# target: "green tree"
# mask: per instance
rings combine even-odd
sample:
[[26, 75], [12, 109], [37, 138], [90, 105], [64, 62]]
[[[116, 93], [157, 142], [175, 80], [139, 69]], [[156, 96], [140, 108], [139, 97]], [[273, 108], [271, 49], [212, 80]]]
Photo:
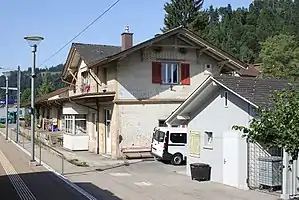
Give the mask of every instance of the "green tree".
[[43, 81], [42, 84], [38, 90], [38, 96], [40, 97], [44, 95], [46, 95], [54, 91], [54, 89], [50, 82], [49, 81], [49, 76], [50, 78], [49, 72], [48, 74], [47, 72], [43, 74], [43, 79], [42, 77]]
[[281, 34], [276, 36], [268, 38], [263, 44], [262, 42], [260, 56], [262, 63], [262, 69], [263, 75], [271, 77], [286, 78], [299, 78], [299, 69], [298, 71], [299, 63], [299, 47], [297, 42], [294, 36], [283, 34]]
[[203, 0], [170, 0], [170, 2], [165, 3], [164, 7], [165, 13], [166, 11], [164, 22], [164, 28], [162, 28], [163, 33], [164, 32], [171, 29], [181, 26], [188, 28], [194, 31], [203, 30], [207, 24], [207, 18], [208, 20], [206, 13], [200, 11], [202, 7], [203, 3]]
[[21, 104], [29, 102], [31, 99], [31, 92], [30, 88], [26, 88], [26, 89], [22, 91], [21, 96], [21, 103], [20, 101]]
[[264, 145], [269, 148], [273, 147], [284, 148], [288, 154], [292, 156], [292, 160], [297, 160], [299, 151], [299, 92], [292, 87], [283, 91], [274, 93], [272, 99], [273, 105], [271, 106], [258, 109], [258, 114], [250, 123], [249, 128], [242, 126], [236, 125], [232, 127], [235, 130], [243, 131], [245, 137], [246, 137], [252, 142], [257, 142]]

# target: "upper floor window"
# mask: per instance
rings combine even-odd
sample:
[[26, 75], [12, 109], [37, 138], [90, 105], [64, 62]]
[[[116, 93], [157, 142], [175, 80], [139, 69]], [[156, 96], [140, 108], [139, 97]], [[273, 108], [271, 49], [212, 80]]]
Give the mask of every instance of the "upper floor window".
[[162, 63], [162, 83], [167, 84], [176, 84], [180, 83], [178, 81], [179, 74], [178, 72], [179, 64], [177, 63]]
[[152, 65], [152, 83], [167, 84], [176, 84], [189, 85], [190, 83], [190, 64], [188, 63], [168, 62], [153, 62]]
[[87, 72], [82, 72], [81, 77], [82, 75], [82, 83], [83, 85], [87, 85], [90, 84], [90, 77], [89, 72], [85, 71]]

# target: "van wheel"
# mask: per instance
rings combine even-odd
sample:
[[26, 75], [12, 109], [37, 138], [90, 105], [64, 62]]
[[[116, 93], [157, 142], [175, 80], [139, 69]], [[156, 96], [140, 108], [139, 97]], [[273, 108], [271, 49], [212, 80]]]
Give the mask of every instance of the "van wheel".
[[173, 155], [171, 162], [171, 164], [176, 165], [180, 165], [181, 164], [183, 160], [183, 156], [180, 154], [177, 154]]

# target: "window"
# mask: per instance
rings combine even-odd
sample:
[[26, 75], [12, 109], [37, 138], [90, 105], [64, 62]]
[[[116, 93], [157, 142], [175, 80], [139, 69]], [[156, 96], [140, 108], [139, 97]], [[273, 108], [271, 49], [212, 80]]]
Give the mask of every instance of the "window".
[[162, 63], [162, 83], [167, 84], [178, 84], [178, 65], [179, 67], [178, 63]]
[[159, 130], [155, 131], [153, 138], [157, 141], [160, 142], [164, 142], [165, 133], [161, 131], [157, 131]]
[[81, 73], [82, 81], [82, 85], [86, 85], [90, 84], [90, 75], [88, 71], [83, 72]]
[[80, 134], [86, 134], [86, 115], [84, 114], [80, 115], [65, 115], [65, 124], [64, 131], [67, 133], [75, 135]]
[[206, 131], [205, 133], [204, 140], [204, 145], [206, 146], [210, 146], [212, 144], [213, 138], [213, 133], [211, 132]]
[[228, 93], [226, 90], [224, 93], [224, 106], [227, 107], [228, 107]]
[[170, 62], [153, 62], [152, 65], [152, 83], [161, 84], [175, 84], [190, 85], [190, 64], [186, 63]]
[[187, 143], [187, 134], [185, 133], [171, 133], [170, 136], [170, 141], [173, 143], [185, 143], [183, 144]]

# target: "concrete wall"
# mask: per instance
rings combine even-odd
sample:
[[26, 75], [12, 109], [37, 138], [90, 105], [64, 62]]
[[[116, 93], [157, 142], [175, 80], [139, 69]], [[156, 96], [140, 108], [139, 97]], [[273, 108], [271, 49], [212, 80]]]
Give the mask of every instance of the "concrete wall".
[[148, 148], [150, 147], [152, 134], [154, 127], [158, 126], [158, 119], [166, 119], [169, 113], [171, 113], [175, 108], [179, 106], [179, 104], [131, 104], [129, 105], [119, 105], [119, 134], [123, 139], [120, 144], [120, 148], [133, 147], [141, 147]]
[[[249, 110], [251, 108], [248, 103], [231, 93], [228, 93], [228, 105], [226, 108], [224, 104], [225, 99], [223, 94], [225, 90], [221, 88], [208, 99], [204, 105], [198, 105], [197, 111], [192, 118], [188, 125], [188, 131], [196, 131], [200, 132], [200, 157], [188, 156], [186, 169], [189, 176], [190, 174], [190, 163], [206, 163], [212, 165], [211, 180], [222, 183], [223, 181], [223, 167], [224, 163], [223, 150], [223, 133], [232, 132], [232, 125], [239, 125], [248, 126], [251, 118]], [[235, 132], [231, 134], [240, 134], [237, 136], [238, 142], [238, 149], [229, 149], [238, 152], [238, 172], [226, 172], [229, 173], [238, 173], [239, 184], [238, 188], [246, 188], [247, 168], [247, 144], [245, 139], [240, 137], [243, 134]], [[209, 131], [213, 132], [213, 141], [209, 146], [205, 146], [204, 143], [205, 131]]]
[[[196, 53], [195, 49], [188, 49], [187, 54], [182, 54], [172, 49], [166, 49], [158, 53], [155, 52], [150, 48], [141, 54], [137, 52], [123, 59], [116, 68], [118, 72], [116, 76], [118, 81], [116, 101], [133, 101], [129, 103], [119, 104], [119, 135], [121, 135], [123, 140], [120, 144], [121, 148], [140, 146], [139, 147], [149, 148], [151, 142], [152, 132], [155, 126], [158, 126], [158, 120], [160, 119], [165, 120], [180, 104], [184, 100], [198, 87], [207, 76], [204, 72], [205, 68], [205, 64], [212, 64], [213, 73], [218, 73], [218, 68], [217, 63], [214, 59], [203, 54], [197, 59]], [[172, 89], [171, 89], [170, 85], [152, 84], [152, 61], [161, 60], [161, 59], [176, 60], [183, 60], [186, 62], [190, 63], [190, 67], [191, 85], [174, 85]], [[145, 100], [162, 101], [152, 104], [141, 104], [137, 102], [139, 100]], [[173, 101], [171, 104], [168, 100]], [[167, 100], [169, 102], [161, 102]], [[175, 100], [182, 100], [179, 102]]]

